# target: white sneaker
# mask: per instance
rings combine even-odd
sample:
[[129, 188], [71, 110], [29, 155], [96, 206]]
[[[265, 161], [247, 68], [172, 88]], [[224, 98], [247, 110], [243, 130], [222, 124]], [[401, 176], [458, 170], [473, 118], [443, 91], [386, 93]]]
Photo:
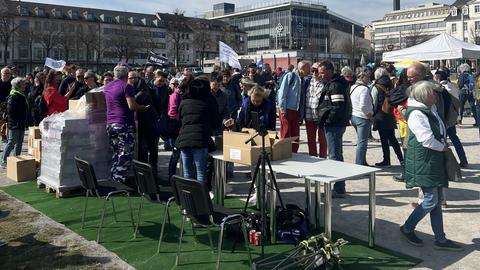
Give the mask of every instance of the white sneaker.
[[213, 200], [214, 196], [215, 195], [211, 192], [209, 192], [210, 199]]

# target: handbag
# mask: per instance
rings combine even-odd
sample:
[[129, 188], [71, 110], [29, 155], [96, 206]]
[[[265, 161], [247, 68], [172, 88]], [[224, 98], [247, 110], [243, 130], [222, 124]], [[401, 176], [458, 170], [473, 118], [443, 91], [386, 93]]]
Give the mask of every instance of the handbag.
[[450, 181], [459, 181], [461, 178], [461, 170], [460, 166], [455, 157], [451, 149], [449, 147], [448, 150], [444, 152], [445, 158], [445, 167], [447, 178]]

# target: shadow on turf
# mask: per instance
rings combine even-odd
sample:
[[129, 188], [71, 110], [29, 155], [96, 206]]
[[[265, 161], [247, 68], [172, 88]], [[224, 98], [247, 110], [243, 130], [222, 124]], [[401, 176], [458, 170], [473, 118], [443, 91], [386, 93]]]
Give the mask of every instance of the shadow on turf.
[[89, 268], [99, 264], [104, 264], [110, 262], [110, 258], [106, 257], [91, 257], [82, 255], [79, 251], [69, 251], [67, 248], [53, 245], [47, 242], [36, 239], [36, 234], [32, 233], [26, 235], [9, 241], [8, 245], [0, 247], [0, 260], [2, 263], [2, 269], [43, 269], [62, 268], [66, 266], [73, 268]]

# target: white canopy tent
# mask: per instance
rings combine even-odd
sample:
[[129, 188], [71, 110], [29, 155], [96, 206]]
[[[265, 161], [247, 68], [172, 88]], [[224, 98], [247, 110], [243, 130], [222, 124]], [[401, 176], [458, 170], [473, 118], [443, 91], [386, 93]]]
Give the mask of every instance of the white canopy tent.
[[469, 59], [480, 59], [480, 46], [470, 43], [464, 42], [455, 38], [448, 34], [443, 33], [423, 43], [407, 48], [395, 51], [387, 52], [383, 53], [383, 61], [389, 62], [406, 61], [426, 61], [437, 60], [458, 59], [462, 58]]

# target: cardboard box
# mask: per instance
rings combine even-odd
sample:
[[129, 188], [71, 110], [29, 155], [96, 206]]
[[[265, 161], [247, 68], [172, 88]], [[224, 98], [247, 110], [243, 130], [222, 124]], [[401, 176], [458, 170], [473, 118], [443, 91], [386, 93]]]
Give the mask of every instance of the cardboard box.
[[41, 133], [39, 127], [29, 127], [29, 132], [28, 137], [34, 139], [41, 139]]
[[42, 143], [42, 139], [34, 139], [33, 142], [33, 148], [37, 149], [41, 149]]
[[71, 110], [80, 110], [84, 109], [85, 105], [85, 101], [78, 99], [80, 100], [69, 100], [68, 103], [68, 109]]
[[28, 154], [28, 155], [33, 156], [34, 156], [35, 152], [35, 148], [31, 147], [28, 147], [28, 152], [27, 150]]
[[[257, 162], [262, 150], [262, 147], [256, 144], [255, 140], [247, 144], [244, 143], [251, 138], [250, 133], [238, 132], [231, 132], [225, 131], [223, 134], [223, 150], [224, 160], [240, 164], [249, 165], [255, 165]], [[268, 152], [271, 148], [266, 148]]]
[[[276, 132], [272, 131], [268, 131], [268, 138], [265, 138], [265, 146], [270, 148], [271, 157], [270, 157], [272, 161], [287, 159], [292, 157], [292, 143], [299, 137], [293, 137], [280, 139], [276, 139]], [[249, 132], [250, 136], [254, 136], [257, 132], [252, 129], [243, 129], [242, 131]], [[261, 146], [262, 142], [262, 137], [258, 136], [254, 139], [257, 145]]]
[[106, 104], [104, 92], [87, 92], [85, 95], [87, 105], [92, 107], [93, 110], [106, 110]]
[[27, 181], [34, 180], [37, 178], [36, 162], [34, 158], [26, 155], [20, 155], [22, 156], [8, 157], [7, 160], [7, 178], [8, 178], [17, 182]]
[[34, 152], [33, 158], [34, 156], [35, 161], [40, 162], [41, 160], [41, 150], [40, 148], [36, 148], [35, 147]]

